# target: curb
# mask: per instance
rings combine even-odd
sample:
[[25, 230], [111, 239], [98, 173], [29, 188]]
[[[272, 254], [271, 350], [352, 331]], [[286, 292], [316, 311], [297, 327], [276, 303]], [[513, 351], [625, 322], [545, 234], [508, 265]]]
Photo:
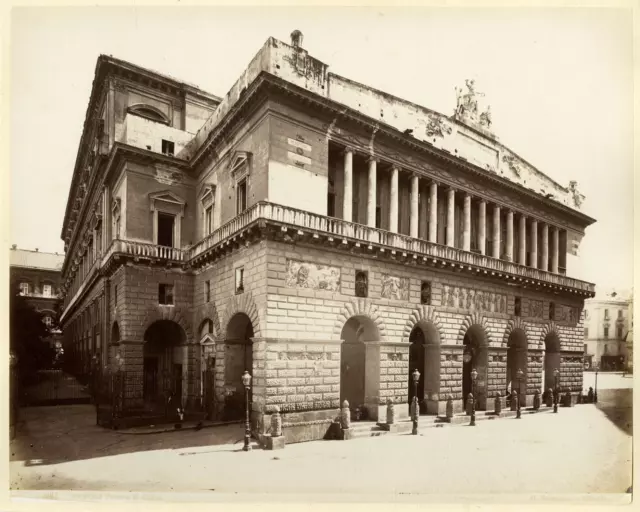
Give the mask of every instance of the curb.
[[183, 426], [177, 430], [174, 426], [158, 427], [157, 429], [138, 432], [127, 431], [126, 429], [121, 430], [119, 429], [114, 431], [122, 434], [131, 435], [149, 435], [163, 433], [184, 431], [187, 430], [198, 430], [236, 424], [242, 424], [242, 421], [229, 421], [227, 422], [211, 423], [200, 425], [197, 424], [192, 426]]

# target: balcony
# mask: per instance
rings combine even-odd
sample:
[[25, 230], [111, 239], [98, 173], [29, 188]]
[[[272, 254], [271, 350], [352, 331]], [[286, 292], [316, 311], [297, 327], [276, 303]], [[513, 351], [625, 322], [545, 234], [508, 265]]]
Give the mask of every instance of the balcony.
[[266, 202], [259, 202], [215, 231], [210, 235], [188, 249], [188, 260], [192, 261], [259, 220], [279, 225], [284, 229], [291, 227], [303, 232], [311, 232], [316, 239], [320, 234], [331, 241], [337, 239], [342, 243], [365, 244], [381, 252], [389, 251], [394, 252], [411, 253], [414, 258], [420, 258], [426, 263], [502, 278], [515, 284], [545, 286], [560, 289], [573, 289], [584, 295], [593, 295], [595, 287], [590, 283], [507, 261], [456, 248], [433, 243], [420, 239], [338, 219]]
[[186, 254], [186, 250], [170, 247], [156, 245], [143, 242], [115, 239], [102, 260], [106, 263], [113, 254], [121, 254], [131, 256], [135, 259], [143, 259], [159, 261], [182, 263], [187, 261]]

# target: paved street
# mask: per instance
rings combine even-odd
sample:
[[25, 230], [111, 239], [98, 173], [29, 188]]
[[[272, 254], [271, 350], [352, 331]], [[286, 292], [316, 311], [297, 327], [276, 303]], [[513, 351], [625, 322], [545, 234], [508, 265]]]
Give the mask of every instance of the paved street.
[[55, 489], [133, 491], [197, 491], [269, 493], [465, 494], [488, 493], [602, 493], [625, 492], [631, 484], [631, 394], [628, 390], [605, 394], [598, 406], [584, 405], [569, 409], [561, 408], [558, 414], [525, 415], [521, 420], [505, 419], [478, 422], [477, 428], [463, 426], [423, 429], [421, 436], [401, 435], [357, 439], [345, 442], [323, 441], [290, 445], [280, 451], [255, 450], [249, 453], [241, 452], [242, 426], [237, 425], [160, 434], [134, 435], [100, 429], [89, 407], [80, 405], [52, 408], [34, 408], [23, 411], [23, 431], [12, 444], [11, 480], [13, 489]]
[[[633, 378], [631, 374], [624, 375], [622, 372], [599, 372], [598, 375], [597, 387], [598, 391], [612, 389], [629, 389], [633, 388]], [[595, 388], [595, 372], [591, 371], [583, 373], [583, 388], [586, 392], [590, 386]]]

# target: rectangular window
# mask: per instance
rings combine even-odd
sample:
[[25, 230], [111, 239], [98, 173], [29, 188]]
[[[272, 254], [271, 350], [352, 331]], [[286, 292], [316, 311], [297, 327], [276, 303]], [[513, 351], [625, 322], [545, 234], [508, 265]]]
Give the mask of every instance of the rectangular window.
[[21, 283], [20, 286], [20, 294], [23, 295], [28, 295], [29, 293], [29, 283]]
[[421, 300], [421, 304], [430, 305], [431, 305], [431, 282], [427, 281], [422, 281], [421, 284], [421, 294], [420, 298]]
[[606, 309], [604, 311], [604, 318], [605, 320], [609, 320], [609, 311], [610, 310]]
[[616, 335], [617, 339], [622, 339], [623, 335], [623, 329], [621, 325], [618, 325], [616, 328]]
[[551, 320], [555, 320], [555, 304], [556, 303], [550, 302], [549, 307], [549, 319]]
[[210, 281], [208, 280], [206, 281], [205, 282], [205, 301], [206, 303], [210, 302]]
[[618, 319], [622, 319], [623, 317], [623, 312], [622, 310], [618, 310]]
[[607, 339], [608, 339], [609, 335], [609, 327], [605, 326], [604, 329], [604, 338]]
[[355, 274], [355, 296], [365, 298], [368, 296], [368, 271], [357, 270]]
[[235, 274], [235, 294], [239, 294], [244, 292], [244, 269], [245, 268], [241, 267], [236, 269]]
[[174, 142], [162, 139], [162, 153], [169, 156], [173, 156], [174, 154], [174, 150], [175, 146]]
[[213, 229], [213, 205], [210, 206], [205, 209], [205, 235], [208, 235], [212, 233]]
[[165, 284], [159, 284], [159, 304], [164, 305], [174, 305], [173, 290], [173, 285]]
[[237, 184], [237, 214], [240, 214], [246, 210], [247, 206], [247, 183], [245, 178]]
[[514, 311], [514, 315], [518, 317], [521, 316], [521, 298], [519, 297], [515, 297]]
[[158, 231], [157, 236], [158, 246], [174, 247], [174, 229], [175, 215], [158, 212]]
[[52, 295], [52, 286], [49, 284], [44, 284], [43, 287], [43, 295], [47, 297], [51, 297]]

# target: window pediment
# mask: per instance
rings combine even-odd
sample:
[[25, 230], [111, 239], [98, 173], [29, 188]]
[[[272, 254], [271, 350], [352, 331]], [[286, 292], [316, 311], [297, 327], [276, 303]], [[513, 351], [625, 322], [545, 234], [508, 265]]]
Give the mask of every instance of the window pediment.
[[244, 177], [250, 174], [251, 166], [252, 153], [243, 151], [235, 151], [232, 156], [230, 166], [230, 173], [232, 177], [235, 181], [240, 181]]
[[151, 211], [166, 211], [177, 214], [184, 215], [184, 210], [186, 202], [178, 196], [169, 191], [160, 191], [162, 192], [152, 193], [149, 195], [150, 201]]
[[204, 206], [208, 206], [212, 204], [215, 200], [216, 185], [208, 184], [202, 190], [200, 196], [200, 200]]

